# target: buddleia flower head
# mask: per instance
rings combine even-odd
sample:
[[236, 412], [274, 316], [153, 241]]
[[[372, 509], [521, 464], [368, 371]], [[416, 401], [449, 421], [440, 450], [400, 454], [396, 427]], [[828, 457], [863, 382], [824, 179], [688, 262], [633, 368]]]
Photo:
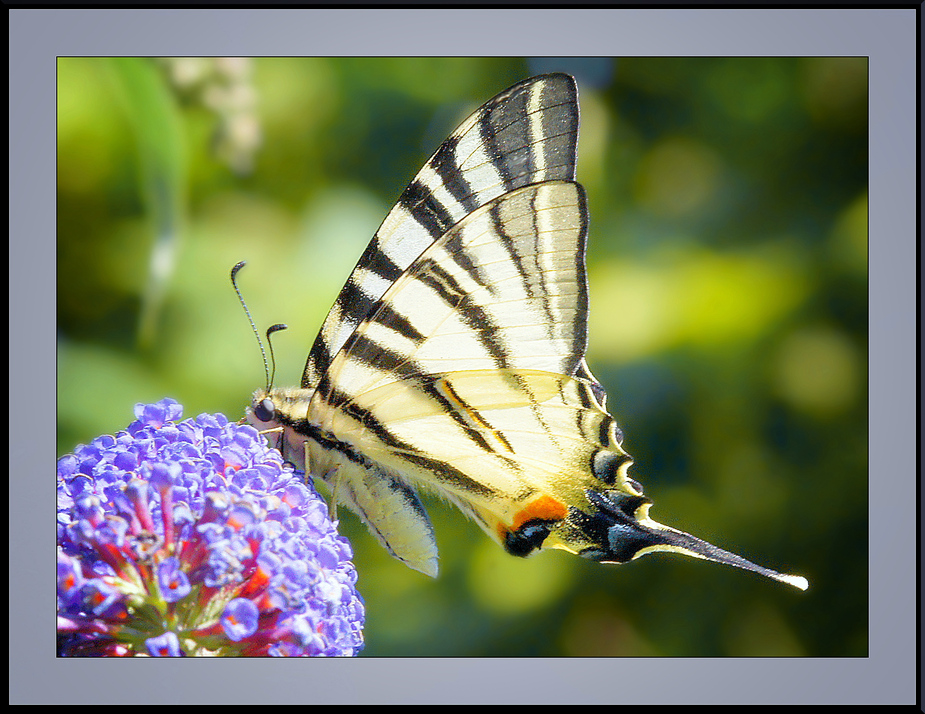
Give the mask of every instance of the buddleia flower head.
[[59, 654], [66, 656], [353, 656], [361, 649], [365, 609], [355, 586], [357, 578], [348, 541], [337, 534], [323, 499], [291, 470], [253, 427], [229, 422], [223, 415], [201, 415], [178, 423], [183, 407], [167, 398], [155, 404], [135, 406], [136, 421], [114, 436], [102, 436], [59, 459], [57, 467], [57, 589]]

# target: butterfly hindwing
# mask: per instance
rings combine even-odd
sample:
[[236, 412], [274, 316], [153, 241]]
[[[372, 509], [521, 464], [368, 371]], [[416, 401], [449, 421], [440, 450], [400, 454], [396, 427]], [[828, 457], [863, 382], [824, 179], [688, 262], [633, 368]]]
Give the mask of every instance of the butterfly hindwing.
[[[580, 525], [570, 515], [590, 509], [586, 490], [609, 490], [612, 498], [632, 499], [638, 507], [648, 503], [626, 472], [632, 460], [621, 449], [613, 419], [596, 405], [588, 384], [578, 379], [545, 371], [507, 368], [452, 372], [394, 381], [355, 395], [349, 407], [321, 411], [329, 428], [355, 435], [351, 445], [391, 471], [401, 471], [410, 483], [430, 489], [460, 506], [494, 538], [510, 549], [518, 549], [517, 535], [525, 525], [542, 521], [549, 527], [549, 537], [544, 547], [561, 547], [576, 553], [595, 545], [588, 539], [581, 540]], [[387, 432], [365, 426], [358, 415], [377, 414], [387, 426]]]

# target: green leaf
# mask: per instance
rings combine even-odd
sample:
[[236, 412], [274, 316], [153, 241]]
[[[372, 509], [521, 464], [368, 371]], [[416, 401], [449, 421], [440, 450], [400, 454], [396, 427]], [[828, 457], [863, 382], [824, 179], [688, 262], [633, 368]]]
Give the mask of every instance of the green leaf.
[[139, 183], [153, 235], [147, 282], [142, 298], [137, 338], [140, 346], [145, 347], [152, 344], [164, 298], [174, 270], [185, 209], [186, 185], [186, 157], [183, 128], [177, 104], [163, 74], [151, 58], [120, 57], [108, 59], [116, 85], [135, 136], [140, 168]]

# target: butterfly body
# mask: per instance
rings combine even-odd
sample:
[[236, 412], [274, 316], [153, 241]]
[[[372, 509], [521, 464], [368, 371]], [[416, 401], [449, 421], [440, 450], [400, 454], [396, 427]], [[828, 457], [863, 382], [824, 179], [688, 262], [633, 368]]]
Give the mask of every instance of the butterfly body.
[[585, 192], [574, 180], [578, 119], [577, 91], [572, 77], [557, 73], [523, 81], [483, 105], [448, 138], [405, 190], [359, 261], [323, 325], [309, 355], [300, 389], [258, 390], [247, 418], [260, 429], [277, 431], [279, 449], [300, 469], [329, 483], [334, 499], [359, 515], [382, 545], [406, 565], [433, 576], [438, 572], [435, 534], [416, 490], [431, 490], [458, 507], [513, 555], [525, 556], [543, 548], [558, 548], [601, 562], [625, 562], [652, 550], [672, 550], [731, 564], [803, 587], [804, 579], [778, 574], [648, 518], [651, 502], [627, 472], [633, 460], [622, 449], [622, 434], [605, 408], [605, 393], [586, 365], [588, 291], [584, 256], [588, 225]]

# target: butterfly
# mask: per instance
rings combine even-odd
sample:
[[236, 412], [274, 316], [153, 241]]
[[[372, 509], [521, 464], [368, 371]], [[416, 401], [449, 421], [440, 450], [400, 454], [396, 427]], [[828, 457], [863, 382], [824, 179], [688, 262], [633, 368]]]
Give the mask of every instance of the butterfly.
[[576, 81], [568, 74], [556, 73], [529, 78], [498, 94], [474, 112], [444, 141], [400, 196], [354, 268], [312, 345], [299, 388], [269, 388], [256, 391], [246, 419], [263, 432], [276, 432], [278, 449], [299, 469], [328, 483], [334, 502], [354, 511], [390, 554], [412, 568], [434, 577], [438, 570], [435, 533], [417, 490], [434, 491], [466, 514], [512, 555], [525, 556], [542, 549], [558, 548], [595, 561], [620, 564], [654, 551], [673, 551], [735, 566], [805, 589], [807, 580], [768, 569], [649, 518], [651, 501], [628, 472], [633, 460], [622, 448], [623, 435], [606, 408], [606, 393], [586, 364], [588, 291], [585, 261], [588, 215], [585, 191], [575, 180], [579, 110]]

